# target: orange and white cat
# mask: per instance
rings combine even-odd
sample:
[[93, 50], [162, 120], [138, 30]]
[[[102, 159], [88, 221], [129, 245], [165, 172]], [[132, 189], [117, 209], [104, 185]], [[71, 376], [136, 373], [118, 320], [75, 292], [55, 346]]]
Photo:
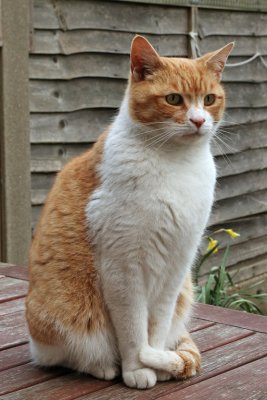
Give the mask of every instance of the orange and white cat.
[[194, 60], [160, 57], [145, 38], [137, 35], [132, 42], [131, 55], [131, 71], [128, 86], [119, 113], [112, 124], [90, 151], [69, 162], [58, 175], [44, 207], [34, 238], [30, 254], [30, 286], [27, 298], [27, 318], [30, 334], [31, 352], [36, 363], [43, 366], [62, 365], [105, 379], [112, 379], [122, 371], [123, 380], [128, 387], [150, 388], [159, 380], [190, 377], [200, 368], [200, 355], [186, 328], [193, 297], [190, 272], [213, 202], [216, 171], [210, 148], [210, 142], [220, 122], [224, 110], [225, 96], [220, 81], [224, 66], [233, 44]]

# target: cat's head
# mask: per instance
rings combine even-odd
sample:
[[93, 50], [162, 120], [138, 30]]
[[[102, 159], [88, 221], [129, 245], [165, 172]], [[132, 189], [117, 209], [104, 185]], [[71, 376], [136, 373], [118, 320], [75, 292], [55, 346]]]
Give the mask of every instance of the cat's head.
[[[160, 57], [148, 41], [141, 36], [136, 36], [133, 40], [131, 50], [131, 75], [128, 89], [129, 103], [129, 112], [134, 121], [148, 125], [151, 135], [159, 135], [164, 131], [168, 131], [171, 139], [183, 143], [195, 142], [201, 138], [207, 138], [213, 135], [222, 117], [225, 106], [225, 95], [223, 87], [220, 83], [221, 77], [227, 58], [235, 43], [230, 43], [221, 49], [207, 54], [197, 59], [171, 58]], [[152, 125], [154, 129], [150, 130]]]

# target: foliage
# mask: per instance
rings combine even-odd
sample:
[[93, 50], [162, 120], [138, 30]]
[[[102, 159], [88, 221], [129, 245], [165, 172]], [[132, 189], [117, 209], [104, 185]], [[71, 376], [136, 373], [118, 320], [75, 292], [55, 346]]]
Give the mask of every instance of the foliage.
[[[255, 302], [254, 300], [267, 301], [267, 293], [257, 294], [252, 294], [249, 291], [262, 283], [263, 281], [258, 282], [243, 289], [239, 289], [233, 282], [234, 277], [227, 271], [227, 262], [230, 250], [230, 246], [229, 243], [223, 255], [220, 265], [212, 267], [209, 272], [205, 283], [202, 285], [199, 284], [199, 276], [201, 268], [206, 261], [215, 253], [218, 252], [219, 242], [210, 236], [205, 236], [209, 243], [206, 253], [200, 258], [194, 269], [194, 273], [197, 296], [197, 301], [201, 303], [210, 304], [223, 307], [246, 311], [252, 313], [259, 314], [263, 314], [260, 308]], [[239, 234], [230, 229], [221, 229], [212, 233], [214, 234], [221, 232], [225, 232], [234, 239], [235, 237], [240, 236]]]

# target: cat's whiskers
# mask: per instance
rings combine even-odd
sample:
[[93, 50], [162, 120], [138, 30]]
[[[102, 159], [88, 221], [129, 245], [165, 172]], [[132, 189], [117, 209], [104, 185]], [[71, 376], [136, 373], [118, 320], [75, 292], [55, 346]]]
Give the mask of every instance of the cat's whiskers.
[[[178, 131], [170, 130], [169, 131], [165, 131], [164, 134], [161, 135], [156, 138], [151, 138], [152, 140], [145, 146], [147, 149], [152, 147], [159, 143], [161, 144], [165, 142], [165, 140], [167, 141], [170, 137], [174, 136], [177, 132]], [[156, 140], [153, 140], [154, 139]]]

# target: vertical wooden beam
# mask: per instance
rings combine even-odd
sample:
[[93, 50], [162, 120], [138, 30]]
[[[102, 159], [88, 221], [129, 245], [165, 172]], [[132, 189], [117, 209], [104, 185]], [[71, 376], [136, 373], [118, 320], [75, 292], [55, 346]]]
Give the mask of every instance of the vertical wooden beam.
[[0, 169], [1, 181], [1, 259], [6, 262], [20, 264], [26, 263], [28, 250], [31, 238], [31, 213], [30, 190], [30, 150], [29, 125], [28, 65], [29, 35], [29, 0], [2, 0], [2, 12], [1, 16], [3, 44], [1, 52], [0, 89], [0, 122], [1, 134], [0, 139], [1, 151], [0, 155], [1, 163]]
[[189, 41], [188, 48], [189, 58], [196, 58], [198, 57], [196, 45], [198, 28], [198, 8], [194, 6], [189, 9]]

